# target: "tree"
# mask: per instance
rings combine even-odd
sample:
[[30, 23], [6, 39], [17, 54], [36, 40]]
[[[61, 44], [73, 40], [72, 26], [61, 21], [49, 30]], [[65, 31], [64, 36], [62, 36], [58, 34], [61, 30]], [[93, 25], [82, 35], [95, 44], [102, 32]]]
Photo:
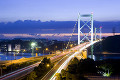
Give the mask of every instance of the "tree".
[[42, 61], [41, 63], [46, 64], [51, 64], [51, 62], [49, 58], [48, 60], [46, 56]]
[[66, 70], [62, 69], [61, 72], [62, 79], [63, 78], [67, 77], [66, 76]]
[[40, 63], [39, 66], [34, 68], [34, 71], [36, 71], [37, 76], [40, 77], [45, 74], [45, 73], [47, 70], [44, 64]]
[[112, 65], [110, 64], [105, 64], [101, 65], [98, 67], [104, 70], [104, 74], [102, 75], [106, 76], [110, 76], [111, 75], [113, 70], [112, 69]]
[[39, 65], [39, 66], [34, 68], [35, 73], [36, 71], [37, 77], [41, 77], [47, 73], [53, 66], [49, 58], [48, 60], [46, 56]]
[[78, 64], [79, 60], [75, 57], [72, 61], [71, 64]]
[[81, 80], [77, 77], [79, 76], [75, 74], [72, 74], [72, 80]]
[[77, 64], [70, 64], [69, 66], [68, 64], [67, 71], [72, 74], [76, 74], [77, 66]]
[[68, 72], [66, 74], [66, 80], [71, 80], [72, 78], [71, 74]]
[[33, 71], [27, 76], [27, 80], [35, 80], [35, 79], [37, 76], [35, 71]]
[[78, 64], [78, 71], [77, 69], [78, 73], [82, 74], [87, 73], [92, 73], [96, 72], [96, 67], [95, 63], [93, 59], [87, 58], [88, 59], [81, 60]]
[[55, 76], [56, 76], [56, 80], [62, 80], [62, 77], [60, 73], [56, 73]]

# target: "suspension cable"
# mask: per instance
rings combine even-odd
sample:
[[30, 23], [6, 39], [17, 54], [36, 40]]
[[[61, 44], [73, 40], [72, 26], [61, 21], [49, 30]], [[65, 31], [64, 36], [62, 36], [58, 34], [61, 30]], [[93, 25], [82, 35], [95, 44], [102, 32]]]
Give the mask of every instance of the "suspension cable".
[[66, 49], [67, 49], [69, 45], [74, 32], [77, 24], [77, 20], [74, 26], [73, 31], [71, 35], [67, 44]]

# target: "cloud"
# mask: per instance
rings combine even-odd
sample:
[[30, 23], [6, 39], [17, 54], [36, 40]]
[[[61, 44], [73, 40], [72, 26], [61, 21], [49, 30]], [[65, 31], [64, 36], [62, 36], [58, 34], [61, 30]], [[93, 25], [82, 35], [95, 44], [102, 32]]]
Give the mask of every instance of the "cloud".
[[57, 29], [55, 29], [41, 29], [41, 31], [53, 31]]
[[[52, 39], [65, 40], [69, 40], [69, 39], [72, 34], [70, 33], [52, 33], [48, 34], [0, 34], [0, 38], [3, 39], [10, 38], [8, 39], [13, 38], [47, 38]], [[102, 37], [113, 36], [113, 33], [102, 33]], [[73, 40], [77, 40], [77, 38], [78, 34], [76, 33], [74, 33], [72, 37]], [[115, 33], [115, 35], [120, 35], [120, 33]], [[100, 34], [101, 33], [97, 33], [98, 37]], [[87, 33], [83, 33], [86, 35], [87, 35]], [[90, 37], [90, 34], [89, 35]]]
[[0, 34], [0, 39], [4, 39], [6, 37], [2, 34]]
[[[41, 22], [40, 20], [38, 21], [27, 20], [23, 21], [19, 20], [15, 22], [10, 22], [6, 23], [2, 22], [0, 24], [0, 31], [1, 29], [0, 33], [11, 33], [9, 34], [13, 33], [20, 34], [24, 34], [37, 33], [35, 34], [40, 33], [38, 34], [43, 33], [71, 33], [76, 22], [74, 21], [51, 21]], [[94, 21], [94, 27], [100, 28], [98, 27], [102, 26], [103, 27], [102, 30], [103, 33], [109, 33], [113, 32], [112, 29], [113, 31], [113, 27], [115, 27], [115, 32], [119, 33], [120, 31], [120, 27], [119, 29], [120, 23], [120, 21], [115, 21], [117, 22], [113, 21], [108, 21], [102, 22], [98, 21]], [[77, 34], [77, 24], [76, 27], [75, 31]], [[84, 23], [81, 23], [81, 27], [83, 24]], [[83, 30], [86, 31], [86, 29]]]

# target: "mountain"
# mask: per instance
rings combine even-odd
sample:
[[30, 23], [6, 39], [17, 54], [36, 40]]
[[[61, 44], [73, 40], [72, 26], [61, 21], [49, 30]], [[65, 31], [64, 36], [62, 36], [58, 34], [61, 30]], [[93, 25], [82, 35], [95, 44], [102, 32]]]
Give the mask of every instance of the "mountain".
[[[41, 22], [40, 20], [36, 21], [30, 20], [23, 20], [25, 21], [17, 20], [19, 21], [4, 23], [5, 22], [0, 22], [0, 31], [1, 35], [3, 33], [71, 33], [76, 22], [77, 21], [51, 21]], [[103, 27], [102, 30], [103, 33], [109, 33], [113, 32], [113, 27], [115, 30], [115, 32], [120, 32], [120, 21], [107, 21], [103, 22], [99, 21], [94, 21], [94, 27], [98, 27], [102, 26]], [[76, 28], [75, 32], [77, 32], [77, 26], [76, 24]], [[82, 21], [81, 24], [82, 25], [83, 25]]]

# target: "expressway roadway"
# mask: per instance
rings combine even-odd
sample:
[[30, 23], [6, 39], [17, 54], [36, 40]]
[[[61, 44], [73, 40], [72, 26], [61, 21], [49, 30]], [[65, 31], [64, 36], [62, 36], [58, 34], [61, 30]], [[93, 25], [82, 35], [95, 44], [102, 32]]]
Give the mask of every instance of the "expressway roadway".
[[39, 62], [36, 63], [31, 65], [18, 70], [12, 72], [4, 75], [0, 77], [0, 80], [16, 80], [23, 76], [25, 75], [23, 74], [28, 74], [35, 69], [33, 68], [37, 66], [41, 63]]
[[[40, 80], [48, 80], [54, 75], [52, 74], [56, 74], [55, 73], [58, 69], [66, 60], [72, 53], [70, 53], [70, 54], [65, 56], [57, 63], [55, 65], [43, 78]], [[67, 67], [67, 66], [66, 65], [66, 67]]]
[[[64, 65], [64, 63], [69, 57], [75, 53], [80, 53], [78, 52], [71, 52], [72, 49], [74, 51], [79, 49], [88, 44], [90, 43], [84, 43], [80, 45], [70, 49], [69, 52], [69, 54], [68, 54], [61, 59], [48, 73], [40, 80], [48, 80], [52, 79], [50, 80], [54, 79], [51, 77], [54, 77], [56, 73], [60, 68], [63, 64]], [[68, 62], [67, 65], [64, 66], [64, 70], [65, 69], [67, 68]]]
[[[53, 61], [54, 61], [59, 58], [62, 57], [50, 71], [41, 79], [43, 80], [49, 80], [52, 76], [53, 78], [53, 76], [55, 73], [64, 62], [77, 50], [81, 48], [87, 44], [90, 44], [88, 43], [83, 43], [83, 44], [76, 46], [68, 50], [66, 50], [61, 54], [50, 58], [52, 62]], [[41, 62], [38, 62], [34, 64], [21, 69], [15, 71], [7, 74], [3, 76], [0, 77], [0, 80], [15, 80], [20, 78], [21, 77], [22, 77], [27, 74], [34, 70], [34, 67], [38, 66], [40, 63]]]
[[[90, 43], [86, 42], [88, 43], [84, 43], [76, 47], [72, 48], [72, 50], [76, 50], [77, 49], [78, 50], [79, 48], [79, 51], [72, 53], [71, 52], [67, 55], [63, 57], [63, 59], [56, 64], [53, 68], [54, 69], [52, 69], [40, 80], [55, 80], [56, 77], [55, 76], [56, 73], [60, 73], [62, 69], [66, 69], [68, 65], [70, 60], [77, 54], [78, 54], [83, 50], [91, 45], [92, 44]], [[92, 43], [93, 44], [97, 42], [98, 41], [96, 41]]]

